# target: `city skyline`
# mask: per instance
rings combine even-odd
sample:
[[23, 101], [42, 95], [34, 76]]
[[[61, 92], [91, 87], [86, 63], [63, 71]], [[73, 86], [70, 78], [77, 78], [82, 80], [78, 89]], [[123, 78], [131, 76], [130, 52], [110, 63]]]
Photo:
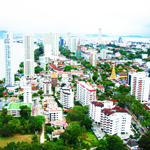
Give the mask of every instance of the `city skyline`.
[[5, 7], [2, 7], [0, 11], [0, 18], [2, 23], [0, 26], [1, 30], [8, 30], [14, 33], [27, 33], [31, 32], [38, 33], [57, 32], [61, 34], [65, 33], [70, 32], [74, 35], [79, 34], [98, 34], [98, 28], [102, 28], [102, 34], [105, 34], [109, 36], [114, 36], [139, 35], [145, 37], [149, 37], [150, 31], [150, 22], [149, 18], [150, 12], [148, 7], [150, 2], [148, 0], [140, 1], [142, 0], [134, 1], [136, 0], [128, 1], [130, 0], [122, 1], [117, 0], [111, 1], [110, 0], [104, 1], [99, 1], [95, 0], [91, 3], [84, 0], [80, 1], [78, 0], [74, 2], [66, 0], [62, 1], [58, 0], [54, 1], [49, 1], [45, 0], [40, 3], [40, 1], [34, 1], [36, 0], [29, 1], [25, 1], [21, 2], [21, 4], [19, 0], [9, 1], [11, 0], [7, 0], [2, 2], [3, 6], [7, 5], [9, 2], [8, 8], [6, 13]]

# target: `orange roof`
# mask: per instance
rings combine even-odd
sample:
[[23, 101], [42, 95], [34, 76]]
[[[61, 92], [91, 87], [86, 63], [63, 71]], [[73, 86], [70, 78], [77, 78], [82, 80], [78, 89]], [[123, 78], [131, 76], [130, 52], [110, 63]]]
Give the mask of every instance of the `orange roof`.
[[32, 86], [32, 90], [34, 91], [39, 90], [36, 86]]
[[105, 88], [101, 85], [97, 85], [97, 88], [102, 89], [103, 89]]

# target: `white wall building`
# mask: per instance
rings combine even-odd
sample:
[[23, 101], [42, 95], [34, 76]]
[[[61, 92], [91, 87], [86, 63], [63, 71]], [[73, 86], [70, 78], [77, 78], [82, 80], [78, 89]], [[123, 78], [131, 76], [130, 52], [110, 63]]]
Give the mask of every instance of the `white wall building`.
[[76, 36], [69, 36], [69, 48], [70, 52], [76, 52], [77, 48], [77, 41]]
[[148, 102], [149, 101], [150, 89], [150, 78], [148, 77], [148, 73], [144, 72], [138, 72], [136, 73], [132, 73], [134, 74], [129, 73], [128, 78], [128, 80], [131, 86], [131, 95], [135, 95], [136, 99], [144, 103], [144, 102]]
[[20, 80], [20, 87], [23, 88], [27, 86], [27, 81], [25, 77], [26, 76], [22, 76]]
[[58, 107], [54, 108], [49, 108], [49, 120], [52, 121], [62, 121], [62, 108]]
[[90, 103], [89, 112], [89, 117], [95, 122], [100, 124], [101, 129], [107, 133], [108, 134], [112, 135], [117, 134], [119, 137], [122, 134], [129, 134], [131, 130], [130, 131], [131, 121], [132, 118], [130, 114], [128, 114], [126, 110], [120, 107], [114, 105], [113, 102], [114, 101], [94, 101]]
[[49, 62], [50, 58], [51, 57], [44, 56], [40, 56], [39, 59], [40, 64], [41, 68], [44, 68], [42, 69], [46, 70], [46, 64]]
[[100, 55], [99, 55], [101, 59], [106, 59], [107, 50], [103, 49], [100, 51]]
[[44, 50], [45, 56], [50, 57], [52, 56], [50, 55], [58, 55], [59, 49], [59, 37], [58, 33], [48, 33], [44, 35]]
[[27, 85], [29, 86], [24, 87], [23, 94], [24, 103], [32, 103], [32, 97], [31, 86]]
[[84, 82], [84, 81], [81, 81], [77, 82], [77, 100], [83, 105], [89, 105], [90, 102], [96, 100], [96, 88], [94, 88], [90, 85]]
[[71, 35], [71, 33], [69, 32], [67, 33], [66, 42], [66, 46], [69, 46], [69, 38]]
[[4, 43], [5, 59], [5, 85], [8, 86], [13, 86], [14, 84], [14, 80], [13, 65], [13, 57], [12, 59], [13, 53], [13, 36], [12, 32], [8, 31], [4, 31], [3, 33]]
[[62, 87], [61, 89], [60, 98], [60, 102], [63, 106], [63, 108], [67, 109], [71, 107], [74, 107], [74, 93], [70, 87]]
[[52, 94], [51, 87], [51, 81], [47, 80], [46, 79], [43, 83], [43, 86], [44, 94]]
[[62, 74], [62, 78], [61, 82], [66, 84], [67, 86], [68, 83], [68, 78], [69, 80], [68, 75], [69, 74]]
[[24, 35], [24, 76], [27, 77], [33, 77], [34, 75], [34, 35], [32, 34], [28, 34]]
[[90, 63], [91, 65], [96, 67], [97, 63], [97, 56], [96, 52], [92, 52], [91, 54], [90, 52]]
[[98, 42], [100, 43], [102, 39], [102, 31], [100, 27], [98, 30]]

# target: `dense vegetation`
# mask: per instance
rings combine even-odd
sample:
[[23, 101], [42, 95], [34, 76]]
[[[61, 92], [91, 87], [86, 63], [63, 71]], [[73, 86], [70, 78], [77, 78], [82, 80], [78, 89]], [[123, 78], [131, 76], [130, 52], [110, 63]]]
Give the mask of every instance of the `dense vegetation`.
[[44, 53], [44, 46], [42, 44], [38, 46], [40, 47], [34, 51], [34, 58], [35, 60], [39, 60], [39, 56], [43, 55]]
[[15, 118], [14, 116], [10, 115], [7, 114], [7, 110], [3, 108], [1, 113], [0, 124], [0, 130], [1, 136], [5, 137], [10, 136], [12, 136], [17, 133], [24, 134], [28, 134], [33, 133], [34, 135], [35, 131], [41, 132], [42, 125], [45, 121], [45, 120], [44, 116], [30, 116], [31, 112], [30, 108], [29, 108], [26, 106], [22, 106], [20, 112], [21, 118]]

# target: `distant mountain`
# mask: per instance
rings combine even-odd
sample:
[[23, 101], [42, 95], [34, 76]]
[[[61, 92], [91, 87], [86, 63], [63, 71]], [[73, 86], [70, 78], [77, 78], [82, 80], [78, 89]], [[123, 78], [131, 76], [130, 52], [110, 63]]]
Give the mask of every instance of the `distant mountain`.
[[127, 35], [125, 36], [120, 36], [123, 37], [132, 37], [143, 38], [142, 36], [138, 35]]
[[[87, 37], [98, 37], [98, 34], [86, 34]], [[108, 35], [102, 34], [102, 37], [108, 37]]]

